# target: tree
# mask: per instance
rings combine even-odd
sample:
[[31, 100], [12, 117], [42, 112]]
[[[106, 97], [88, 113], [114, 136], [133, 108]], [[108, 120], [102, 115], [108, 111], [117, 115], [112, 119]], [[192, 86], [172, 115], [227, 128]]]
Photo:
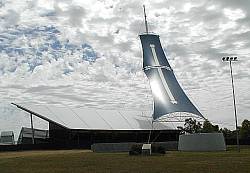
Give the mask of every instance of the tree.
[[242, 125], [240, 129], [240, 138], [243, 139], [248, 139], [249, 138], [250, 140], [250, 121], [246, 119], [242, 122]]
[[195, 119], [189, 118], [190, 119], [185, 119], [185, 122], [184, 127], [177, 127], [180, 131], [181, 129], [181, 133], [186, 133], [184, 132], [188, 133], [192, 133], [190, 134], [194, 133], [198, 133], [201, 132], [202, 123], [201, 125], [201, 123], [196, 121]]
[[227, 139], [235, 139], [236, 138], [236, 134], [235, 131], [232, 131], [226, 128], [223, 128], [222, 130], [222, 128], [219, 130], [222, 134], [223, 132], [223, 134], [226, 140]]
[[206, 119], [203, 123], [203, 127], [201, 132], [204, 133], [209, 133], [218, 132], [219, 130], [219, 126], [218, 125], [214, 125], [210, 122], [207, 120]]

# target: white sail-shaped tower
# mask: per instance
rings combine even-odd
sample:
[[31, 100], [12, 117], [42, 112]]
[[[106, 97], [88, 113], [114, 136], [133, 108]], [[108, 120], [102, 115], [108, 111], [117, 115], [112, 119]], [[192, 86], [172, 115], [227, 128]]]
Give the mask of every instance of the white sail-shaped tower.
[[148, 32], [147, 22], [146, 20], [146, 16], [145, 14], [146, 33], [140, 35], [140, 38], [142, 46], [143, 54], [143, 68], [144, 72], [149, 80], [151, 88], [154, 101], [153, 114], [153, 119], [156, 120], [160, 118], [165, 115], [169, 115], [175, 113], [183, 113], [196, 116], [200, 118], [204, 119], [203, 115], [199, 111], [190, 100], [185, 93], [179, 84], [167, 59], [163, 50], [160, 42], [159, 35], [153, 34]]

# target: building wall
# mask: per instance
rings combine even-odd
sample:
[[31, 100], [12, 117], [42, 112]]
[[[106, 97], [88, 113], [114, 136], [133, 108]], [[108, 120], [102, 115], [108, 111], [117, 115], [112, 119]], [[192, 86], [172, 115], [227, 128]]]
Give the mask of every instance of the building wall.
[[[33, 142], [32, 138], [33, 138], [32, 130], [31, 128], [23, 127], [22, 128], [19, 135], [18, 139], [17, 144], [32, 144]], [[49, 132], [48, 130], [34, 129], [34, 136], [35, 144], [37, 144], [48, 143], [49, 137]]]
[[225, 151], [226, 149], [226, 147], [224, 137], [222, 133], [196, 133], [194, 134], [184, 134], [179, 136], [179, 139], [178, 150], [183, 151]]
[[0, 139], [0, 143], [9, 144], [14, 144], [14, 136], [2, 136]]
[[[111, 143], [132, 142], [136, 142], [140, 143], [147, 142], [148, 140], [150, 131], [148, 130], [87, 130], [81, 129], [77, 130], [73, 129], [67, 129], [59, 126], [53, 123], [50, 123], [49, 126], [50, 141], [52, 144], [60, 146], [65, 145], [75, 147], [86, 148], [90, 148], [91, 145], [95, 143]], [[156, 142], [177, 141], [179, 137], [179, 131], [177, 130], [153, 130], [151, 133], [151, 137], [150, 141]]]
[[1, 132], [0, 141], [0, 143], [5, 144], [15, 144], [14, 137], [14, 133], [11, 131], [3, 131], [5, 132]]

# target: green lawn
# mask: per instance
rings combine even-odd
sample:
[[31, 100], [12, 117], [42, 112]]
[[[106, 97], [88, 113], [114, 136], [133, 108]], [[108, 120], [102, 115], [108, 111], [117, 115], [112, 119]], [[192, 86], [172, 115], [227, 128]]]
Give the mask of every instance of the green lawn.
[[62, 173], [85, 172], [95, 173], [96, 172], [128, 172], [126, 173], [135, 172], [151, 173], [162, 172], [166, 173], [169, 172], [181, 172], [185, 173], [190, 172], [194, 173], [198, 172], [227, 173], [250, 172], [250, 149], [248, 148], [242, 149], [240, 153], [239, 153], [230, 147], [230, 150], [225, 152], [167, 152], [167, 154], [163, 156], [129, 156], [128, 153], [93, 153], [87, 150], [69, 150], [47, 151], [35, 151], [13, 152], [4, 152], [0, 153], [0, 173], [5, 173], [9, 172], [18, 173], [53, 173], [58, 172]]

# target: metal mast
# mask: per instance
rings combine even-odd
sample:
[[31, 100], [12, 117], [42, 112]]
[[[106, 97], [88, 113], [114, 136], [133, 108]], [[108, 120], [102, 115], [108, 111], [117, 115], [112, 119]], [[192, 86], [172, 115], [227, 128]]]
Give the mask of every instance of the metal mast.
[[145, 26], [146, 30], [146, 34], [148, 34], [148, 29], [147, 18], [146, 14], [145, 5], [143, 5], [144, 13]]
[[234, 81], [233, 76], [232, 61], [234, 62], [237, 61], [237, 57], [223, 57], [222, 59], [223, 61], [227, 61], [228, 62], [229, 60], [230, 72], [231, 78], [232, 88], [233, 102], [234, 108], [235, 124], [236, 131], [237, 145], [238, 152], [240, 152], [240, 148], [239, 135], [239, 130], [238, 125], [237, 114], [236, 105], [235, 96]]
[[236, 134], [237, 140], [237, 148], [239, 153], [240, 151], [239, 136], [239, 132], [237, 118], [237, 112], [236, 107], [235, 94], [234, 83], [232, 69], [232, 63], [231, 61], [229, 62], [230, 66], [230, 72], [231, 76], [232, 88], [233, 99], [234, 109], [235, 121], [235, 125], [237, 136]]

